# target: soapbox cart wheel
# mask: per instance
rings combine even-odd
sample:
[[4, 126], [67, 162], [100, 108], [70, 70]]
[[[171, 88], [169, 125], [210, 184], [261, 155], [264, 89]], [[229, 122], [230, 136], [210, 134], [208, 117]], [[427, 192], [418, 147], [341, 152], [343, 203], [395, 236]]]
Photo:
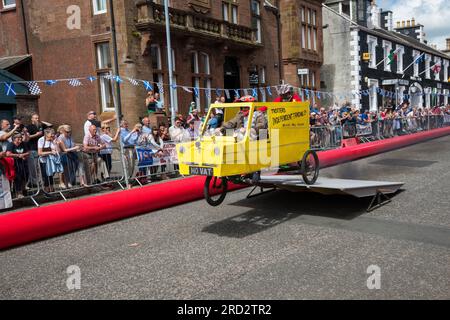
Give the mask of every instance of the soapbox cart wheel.
[[306, 184], [311, 185], [315, 183], [319, 175], [319, 160], [316, 152], [312, 150], [307, 150], [309, 151], [306, 151], [301, 162], [301, 171], [303, 179]]
[[222, 178], [216, 177], [208, 176], [205, 181], [204, 188], [204, 196], [208, 204], [212, 206], [217, 206], [221, 204], [224, 200], [226, 196], [227, 192], [228, 181], [227, 177], [220, 177]]

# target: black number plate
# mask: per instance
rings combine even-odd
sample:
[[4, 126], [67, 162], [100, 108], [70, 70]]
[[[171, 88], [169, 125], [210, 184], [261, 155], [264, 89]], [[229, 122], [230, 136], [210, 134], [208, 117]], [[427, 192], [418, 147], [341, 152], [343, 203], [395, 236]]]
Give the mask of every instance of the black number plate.
[[190, 175], [198, 175], [209, 176], [213, 176], [213, 168], [199, 167], [189, 167], [189, 171]]

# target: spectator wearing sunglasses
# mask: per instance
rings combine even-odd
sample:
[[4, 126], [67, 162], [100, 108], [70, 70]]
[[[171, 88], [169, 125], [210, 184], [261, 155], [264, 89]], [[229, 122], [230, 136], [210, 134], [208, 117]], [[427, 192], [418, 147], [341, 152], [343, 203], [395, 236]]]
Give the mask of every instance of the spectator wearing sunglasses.
[[102, 125], [106, 125], [112, 122], [117, 119], [115, 115], [113, 118], [102, 121], [97, 120], [97, 115], [95, 111], [89, 111], [87, 114], [87, 119], [84, 125], [84, 134], [85, 136], [90, 134], [89, 129], [90, 125], [95, 125], [97, 129], [97, 134], [100, 134], [100, 129]]

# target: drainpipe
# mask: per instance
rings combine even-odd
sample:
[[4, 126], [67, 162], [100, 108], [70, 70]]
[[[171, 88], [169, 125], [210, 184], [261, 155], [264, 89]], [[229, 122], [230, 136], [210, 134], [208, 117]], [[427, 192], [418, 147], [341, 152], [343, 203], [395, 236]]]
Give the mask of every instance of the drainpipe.
[[274, 12], [275, 17], [276, 15], [277, 22], [278, 42], [278, 54], [279, 62], [278, 60], [279, 70], [279, 81], [280, 83], [283, 78], [283, 72], [282, 68], [283, 68], [282, 54], [282, 50], [281, 31], [281, 18], [279, 6], [280, 5], [280, 1], [278, 0], [276, 3], [277, 9], [276, 7], [276, 12]]

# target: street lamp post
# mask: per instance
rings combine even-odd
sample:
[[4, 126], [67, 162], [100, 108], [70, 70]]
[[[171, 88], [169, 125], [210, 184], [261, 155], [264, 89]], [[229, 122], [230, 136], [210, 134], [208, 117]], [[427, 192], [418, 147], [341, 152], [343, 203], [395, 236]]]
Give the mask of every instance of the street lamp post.
[[[110, 7], [111, 27], [111, 33], [113, 45], [114, 63], [113, 70], [114, 76], [119, 76], [118, 53], [116, 35], [115, 20], [113, 2], [114, 1], [110, 0], [109, 3]], [[120, 84], [112, 79], [110, 79], [113, 88], [114, 86], [116, 90], [112, 90], [113, 100], [116, 115], [117, 119], [117, 125], [119, 131], [120, 129], [120, 123], [122, 114], [121, 101]], [[127, 189], [130, 189], [130, 185], [128, 179], [128, 174], [127, 165], [125, 162], [125, 158], [124, 147], [121, 139], [119, 137], [120, 155], [122, 168]]]
[[173, 73], [172, 50], [171, 45], [170, 28], [170, 24], [169, 11], [168, 0], [164, 1], [165, 16], [166, 36], [167, 46], [167, 50], [169, 81], [170, 104], [171, 108], [171, 121], [172, 125], [174, 124], [175, 120], [175, 104], [173, 84]]

